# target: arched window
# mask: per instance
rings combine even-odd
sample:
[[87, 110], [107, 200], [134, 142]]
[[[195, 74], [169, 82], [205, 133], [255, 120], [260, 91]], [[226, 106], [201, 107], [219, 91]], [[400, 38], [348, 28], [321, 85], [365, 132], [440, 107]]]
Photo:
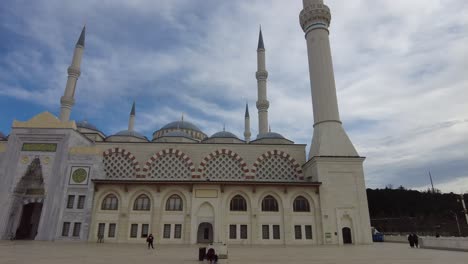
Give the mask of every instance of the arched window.
[[183, 207], [181, 196], [173, 194], [175, 195], [170, 196], [166, 203], [166, 211], [182, 211]]
[[278, 204], [275, 198], [270, 195], [269, 195], [265, 197], [262, 202], [262, 211], [278, 212]]
[[247, 206], [246, 201], [241, 195], [237, 195], [233, 197], [230, 203], [230, 210], [233, 211], [247, 211]]
[[104, 210], [117, 210], [118, 208], [118, 198], [113, 194], [108, 194], [104, 199], [102, 203], [101, 209]]
[[308, 200], [302, 196], [299, 196], [294, 200], [293, 207], [294, 212], [310, 212], [310, 206]]
[[150, 209], [150, 200], [148, 196], [144, 194], [140, 194], [142, 195], [138, 196], [134, 203], [133, 210], [149, 211]]

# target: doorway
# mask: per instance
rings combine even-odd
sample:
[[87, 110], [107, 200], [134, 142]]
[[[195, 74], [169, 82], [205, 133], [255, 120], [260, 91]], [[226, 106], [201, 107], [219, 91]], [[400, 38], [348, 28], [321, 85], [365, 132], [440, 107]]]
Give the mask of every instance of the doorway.
[[42, 209], [42, 203], [30, 203], [23, 206], [23, 208], [20, 223], [18, 228], [16, 231], [16, 239], [32, 240], [36, 237], [39, 225]]
[[342, 231], [343, 243], [346, 244], [352, 244], [352, 238], [351, 229], [348, 227], [344, 227], [343, 229], [342, 227]]
[[211, 223], [208, 223], [204, 222], [199, 225], [197, 235], [197, 243], [212, 243], [213, 241], [213, 228]]

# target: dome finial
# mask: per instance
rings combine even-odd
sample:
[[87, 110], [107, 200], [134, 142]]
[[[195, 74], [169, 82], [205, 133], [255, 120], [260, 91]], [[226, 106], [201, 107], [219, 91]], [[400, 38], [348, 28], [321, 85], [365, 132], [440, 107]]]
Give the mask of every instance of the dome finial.
[[225, 127], [225, 123], [223, 123], [223, 131], [226, 131]]
[[271, 132], [271, 126], [269, 126], [269, 132]]
[[182, 113], [181, 120], [183, 123], [184, 119], [184, 113]]

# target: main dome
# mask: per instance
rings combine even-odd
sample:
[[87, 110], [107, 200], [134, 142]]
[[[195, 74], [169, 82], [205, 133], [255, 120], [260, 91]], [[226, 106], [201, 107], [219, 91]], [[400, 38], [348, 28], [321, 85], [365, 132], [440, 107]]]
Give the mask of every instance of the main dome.
[[[189, 137], [194, 139], [200, 141], [208, 137], [207, 136], [204, 132], [202, 132], [200, 128], [194, 124], [190, 122], [182, 120], [178, 120], [180, 121], [175, 121], [167, 124], [160, 129], [154, 132], [153, 135], [153, 141], [157, 140], [157, 139], [167, 135], [169, 133], [175, 131], [180, 131], [184, 133], [189, 136]], [[175, 137], [174, 133], [171, 133], [170, 136]]]

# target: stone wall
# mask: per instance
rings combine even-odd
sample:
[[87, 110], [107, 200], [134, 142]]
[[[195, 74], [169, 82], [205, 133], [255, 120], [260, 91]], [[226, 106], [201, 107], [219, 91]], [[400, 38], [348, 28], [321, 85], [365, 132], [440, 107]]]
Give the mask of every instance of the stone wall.
[[[154, 235], [156, 244], [197, 244], [197, 233], [200, 223], [212, 223], [214, 234], [214, 242], [220, 242], [230, 244], [282, 244], [313, 245], [321, 244], [322, 231], [319, 224], [320, 214], [319, 196], [316, 187], [289, 187], [257, 186], [259, 187], [233, 185], [229, 186], [207, 185], [201, 183], [192, 185], [178, 184], [163, 186], [143, 184], [125, 185], [107, 184], [98, 186], [94, 197], [93, 216], [88, 240], [93, 241], [97, 240], [98, 227], [100, 223], [105, 224], [104, 239], [108, 242], [141, 243], [145, 239], [140, 235], [142, 224], [148, 224], [150, 233]], [[279, 212], [265, 212], [261, 210], [262, 199], [270, 194], [278, 201]], [[141, 194], [145, 194], [150, 198], [151, 208], [147, 211], [134, 211], [133, 206], [136, 198]], [[166, 211], [167, 198], [175, 194], [182, 198], [183, 211]], [[235, 195], [240, 195], [245, 198], [247, 205], [247, 211], [230, 211], [230, 201]], [[308, 200], [310, 207], [310, 212], [293, 212], [293, 200], [299, 196], [303, 196]], [[280, 225], [280, 239], [273, 239], [271, 234], [269, 239], [262, 239], [262, 225], [270, 225], [270, 231], [273, 231], [271, 225]], [[114, 194], [118, 199], [118, 210], [102, 210], [103, 199], [110, 194]], [[173, 224], [182, 224], [182, 236], [178, 239], [173, 236]], [[170, 224], [172, 229], [170, 238], [163, 238], [164, 224]], [[108, 237], [108, 227], [111, 222], [116, 224], [116, 233], [114, 237]], [[240, 239], [240, 225], [247, 225], [248, 235], [246, 239]], [[230, 239], [229, 234], [230, 225], [237, 225], [237, 234], [236, 239]], [[304, 225], [312, 225], [312, 239], [306, 239], [304, 229]], [[302, 229], [302, 238], [296, 240], [294, 230], [294, 225], [300, 225]], [[138, 237], [130, 237], [131, 224], [138, 224]]]

